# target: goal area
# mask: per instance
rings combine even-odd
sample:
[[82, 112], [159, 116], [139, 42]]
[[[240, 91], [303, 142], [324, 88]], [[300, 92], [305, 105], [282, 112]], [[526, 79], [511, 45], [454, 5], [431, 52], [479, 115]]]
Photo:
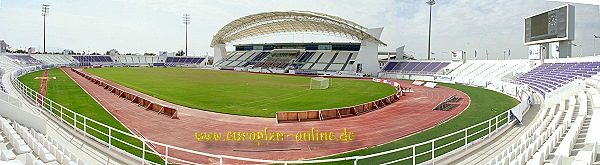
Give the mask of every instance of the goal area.
[[330, 87], [332, 82], [329, 78], [319, 77], [314, 77], [316, 78], [311, 78], [310, 83], [310, 89], [326, 89]]

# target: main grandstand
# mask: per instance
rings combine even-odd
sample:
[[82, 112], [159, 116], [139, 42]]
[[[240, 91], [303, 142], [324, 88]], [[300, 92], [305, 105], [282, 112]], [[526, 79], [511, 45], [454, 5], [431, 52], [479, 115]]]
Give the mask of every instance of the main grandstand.
[[[3, 91], [0, 96], [3, 145], [0, 145], [2, 160], [18, 164], [166, 164], [170, 163], [193, 164], [284, 164], [321, 163], [346, 164], [598, 164], [600, 125], [600, 57], [562, 58], [551, 59], [547, 57], [513, 60], [471, 60], [462, 52], [448, 60], [403, 60], [401, 51], [396, 53], [397, 59], [377, 59], [378, 47], [387, 45], [379, 39], [383, 28], [368, 29], [351, 21], [327, 14], [303, 11], [259, 13], [240, 18], [224, 26], [214, 37], [211, 44], [215, 52], [214, 64], [209, 64], [205, 57], [114, 55], [60, 55], [4, 53], [0, 56], [1, 82]], [[231, 71], [273, 74], [277, 75], [343, 77], [388, 83], [398, 88], [400, 96], [384, 98], [356, 106], [313, 111], [295, 111], [281, 112], [296, 115], [288, 121], [279, 123], [280, 119], [262, 118], [216, 113], [191, 108], [157, 98], [162, 94], [143, 92], [143, 87], [136, 88], [126, 81], [118, 81], [92, 74], [95, 68], [106, 70], [117, 68], [158, 69], [189, 68], [210, 70], [224, 74]], [[356, 141], [347, 143], [307, 142], [266, 142], [258, 146], [254, 143], [224, 143], [204, 141], [205, 135], [198, 135], [197, 131], [215, 132], [231, 129], [242, 131], [263, 131], [267, 134], [267, 129], [300, 132], [317, 128], [320, 132], [332, 132], [347, 128], [357, 134]], [[59, 102], [37, 90], [40, 82], [28, 82], [25, 77], [45, 80], [48, 84], [59, 79], [71, 80], [104, 109], [122, 128], [116, 128], [63, 105], [73, 103]], [[357, 42], [271, 43], [234, 45], [235, 50], [225, 51], [225, 45], [245, 38], [287, 32], [300, 32], [325, 33], [353, 39]], [[436, 108], [447, 103], [449, 108]], [[398, 98], [394, 103], [385, 99]], [[336, 119], [323, 120], [324, 116]]]

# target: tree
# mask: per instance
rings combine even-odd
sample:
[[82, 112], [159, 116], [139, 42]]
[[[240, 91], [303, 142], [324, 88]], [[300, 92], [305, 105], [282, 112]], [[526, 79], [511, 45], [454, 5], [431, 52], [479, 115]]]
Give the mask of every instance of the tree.
[[154, 53], [144, 53], [144, 56], [156, 56], [156, 54]]
[[177, 56], [184, 56], [185, 54], [186, 53], [182, 50], [181, 50], [177, 52], [176, 55]]
[[104, 54], [106, 55], [110, 55], [110, 51], [108, 51]]
[[15, 53], [27, 53], [27, 51], [18, 49]]

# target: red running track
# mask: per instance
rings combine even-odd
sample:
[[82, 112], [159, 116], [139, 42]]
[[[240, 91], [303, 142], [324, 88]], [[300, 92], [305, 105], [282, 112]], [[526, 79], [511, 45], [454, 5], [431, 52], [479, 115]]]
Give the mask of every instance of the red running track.
[[41, 77], [42, 81], [40, 87], [40, 96], [38, 96], [38, 103], [42, 104], [43, 100], [42, 96], [46, 96], [47, 90], [47, 84], [48, 74], [48, 70], [46, 70], [44, 71], [44, 75], [45, 76]]
[[[262, 118], [230, 115], [188, 108], [163, 101], [125, 87], [90, 74], [100, 80], [119, 88], [150, 100], [172, 106], [177, 107], [179, 119], [170, 119], [165, 115], [160, 115], [152, 111], [148, 111], [117, 96], [77, 74], [68, 68], [62, 69], [98, 102], [130, 130], [138, 129], [147, 139], [179, 147], [212, 154], [274, 160], [300, 160], [327, 156], [383, 144], [435, 126], [437, 122], [456, 116], [465, 110], [470, 102], [469, 96], [460, 91], [445, 87], [439, 86], [434, 89], [421, 86], [413, 86], [410, 81], [396, 80], [404, 87], [413, 88], [414, 93], [408, 93], [395, 103], [378, 110], [363, 115], [322, 121], [277, 124], [275, 118]], [[262, 132], [266, 128], [271, 132], [283, 132], [285, 136], [284, 140], [271, 142], [262, 141], [259, 147], [256, 141], [227, 141], [226, 137], [228, 132]], [[353, 141], [297, 141], [295, 137], [297, 132], [310, 132], [312, 128], [322, 132], [334, 132], [337, 140], [345, 128], [355, 136]], [[219, 159], [169, 149], [169, 156], [204, 164], [218, 163]], [[460, 105], [448, 111], [433, 111], [433, 107], [454, 94], [463, 99], [458, 102]], [[214, 132], [223, 133], [222, 141], [197, 141], [195, 133]], [[249, 163], [233, 160], [223, 160], [228, 164]], [[165, 148], [157, 145], [157, 151], [164, 155]]]

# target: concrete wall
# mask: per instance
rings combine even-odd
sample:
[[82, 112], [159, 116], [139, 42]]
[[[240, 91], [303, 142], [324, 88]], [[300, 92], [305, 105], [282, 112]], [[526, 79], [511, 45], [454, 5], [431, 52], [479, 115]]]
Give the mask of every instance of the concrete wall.
[[15, 120], [16, 122], [28, 127], [33, 128], [37, 131], [46, 134], [46, 120], [39, 116], [30, 113], [22, 109], [21, 108], [21, 101], [3, 92], [0, 92], [0, 115], [5, 118], [9, 120]]
[[[378, 56], [378, 49], [379, 45], [380, 44], [372, 42], [363, 40], [361, 42], [361, 47], [357, 56], [356, 61], [353, 65], [353, 68], [357, 68], [357, 64], [362, 64], [362, 73], [364, 73], [373, 76], [377, 76], [380, 69], [379, 67]], [[368, 33], [375, 37], [379, 39], [383, 30], [383, 28], [376, 28], [372, 29], [368, 29], [367, 32]]]

